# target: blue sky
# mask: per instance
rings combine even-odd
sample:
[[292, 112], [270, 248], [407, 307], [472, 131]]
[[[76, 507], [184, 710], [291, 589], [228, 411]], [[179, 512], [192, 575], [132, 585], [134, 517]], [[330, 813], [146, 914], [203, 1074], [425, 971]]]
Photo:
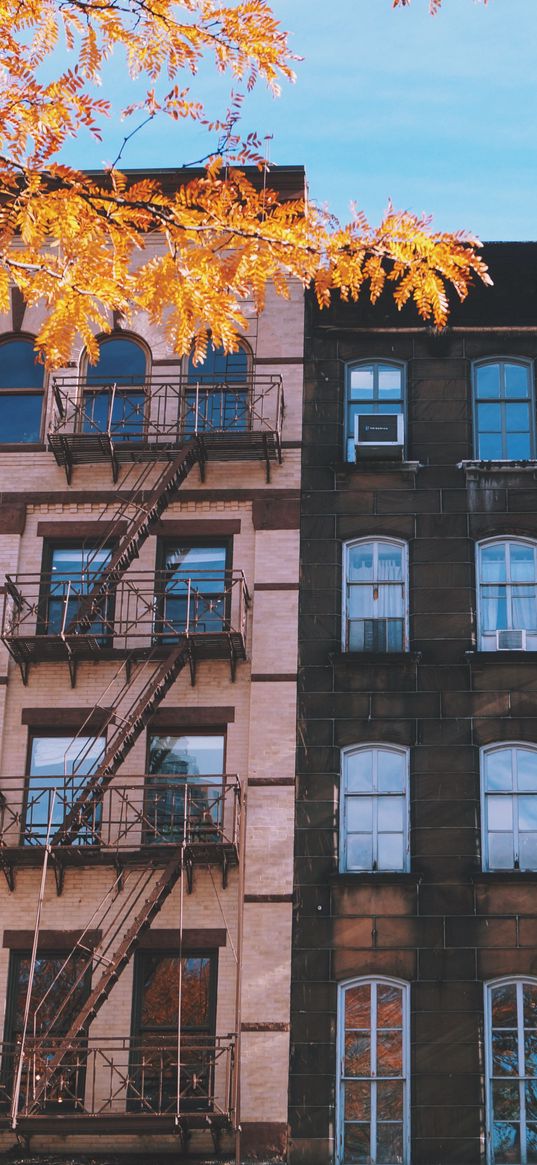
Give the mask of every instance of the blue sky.
[[[474, 0], [444, 0], [444, 8], [434, 19], [428, 15], [428, 0], [413, 0], [411, 8], [392, 10], [390, 0], [272, 0], [275, 14], [292, 34], [292, 48], [302, 56], [295, 86], [285, 84], [277, 102], [259, 86], [245, 106], [243, 128], [274, 136], [269, 149], [273, 162], [306, 165], [311, 196], [346, 220], [352, 200], [376, 223], [390, 197], [395, 206], [432, 214], [436, 227], [448, 229], [466, 228], [486, 239], [537, 239], [537, 0], [490, 0], [486, 7]], [[181, 165], [206, 152], [207, 144], [198, 131], [162, 119], [140, 132], [129, 144], [122, 161], [124, 167]], [[103, 143], [93, 143], [85, 136], [64, 151], [64, 157], [76, 165], [99, 166], [115, 157], [126, 129], [115, 120], [108, 125]], [[120, 105], [133, 99], [118, 58], [106, 71], [103, 96], [110, 87]], [[222, 95], [222, 86], [207, 67], [199, 81], [213, 113], [217, 111]]]

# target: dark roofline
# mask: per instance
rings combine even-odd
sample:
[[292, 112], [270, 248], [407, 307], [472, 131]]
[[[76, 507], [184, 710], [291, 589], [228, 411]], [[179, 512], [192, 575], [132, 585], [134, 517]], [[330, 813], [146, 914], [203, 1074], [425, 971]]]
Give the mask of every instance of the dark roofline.
[[[150, 178], [159, 181], [165, 193], [170, 194], [189, 182], [202, 178], [207, 174], [203, 167], [139, 167], [131, 169], [121, 168], [121, 172], [133, 183]], [[306, 184], [305, 169], [303, 165], [290, 166], [286, 165], [270, 165], [267, 176], [267, 184], [270, 188], [275, 189], [283, 200], [301, 199], [305, 196]], [[261, 189], [264, 182], [264, 173], [256, 165], [234, 167], [244, 174], [256, 189]], [[87, 176], [97, 182], [101, 179], [108, 180], [107, 170], [84, 170]]]

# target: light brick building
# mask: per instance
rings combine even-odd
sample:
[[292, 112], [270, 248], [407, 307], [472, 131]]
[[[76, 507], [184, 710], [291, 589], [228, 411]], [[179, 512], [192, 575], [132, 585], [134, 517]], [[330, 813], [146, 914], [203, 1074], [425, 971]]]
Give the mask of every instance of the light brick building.
[[[101, 339], [99, 364], [90, 368], [82, 350], [73, 351], [70, 367], [43, 379], [31, 347], [42, 318], [13, 295], [11, 312], [0, 320], [0, 567], [5, 580], [2, 636], [0, 804], [2, 1068], [0, 1078], [0, 1152], [20, 1140], [35, 1149], [160, 1153], [194, 1151], [270, 1159], [286, 1153], [287, 1126], [298, 577], [298, 512], [302, 402], [303, 292], [294, 285], [288, 303], [270, 294], [264, 315], [254, 316], [241, 351], [227, 360], [212, 348], [202, 369], [177, 358], [142, 313]], [[270, 175], [284, 197], [300, 196], [304, 182], [301, 168], [275, 168]], [[184, 174], [167, 172], [165, 182], [184, 181]]]

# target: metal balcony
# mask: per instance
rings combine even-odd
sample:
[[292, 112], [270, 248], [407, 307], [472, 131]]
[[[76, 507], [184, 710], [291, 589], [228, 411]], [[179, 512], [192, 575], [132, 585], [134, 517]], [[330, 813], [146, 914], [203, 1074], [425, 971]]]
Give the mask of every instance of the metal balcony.
[[171, 853], [181, 846], [190, 890], [193, 866], [203, 864], [221, 865], [225, 881], [228, 868], [238, 864], [241, 804], [240, 783], [236, 775], [220, 775], [191, 778], [177, 774], [162, 776], [146, 774], [131, 778], [128, 784], [112, 783], [81, 808], [80, 827], [67, 836], [62, 833], [62, 824], [71, 818], [87, 778], [79, 773], [55, 778], [47, 785], [35, 784], [31, 778], [2, 778], [0, 789], [0, 864], [12, 887], [14, 867], [39, 864], [42, 860], [50, 821], [51, 855], [62, 865], [86, 866], [96, 864], [168, 861]]
[[74, 465], [110, 462], [115, 472], [120, 464], [135, 460], [167, 458], [196, 435], [207, 459], [231, 461], [264, 460], [269, 473], [271, 461], [280, 460], [284, 409], [283, 383], [280, 375], [255, 373], [236, 384], [202, 378], [194, 384], [184, 376], [168, 377], [154, 375], [142, 384], [122, 380], [121, 384], [92, 380], [90, 385], [74, 377], [54, 376], [52, 383], [56, 411], [48, 437], [49, 447], [69, 475]]
[[108, 582], [100, 589], [98, 605], [93, 609], [90, 626], [76, 624], [83, 601], [98, 583], [98, 574], [91, 571], [64, 580], [52, 573], [6, 576], [1, 632], [1, 639], [16, 662], [24, 669], [34, 662], [65, 660], [69, 662], [100, 659], [157, 659], [165, 657], [173, 646], [181, 641], [188, 642], [193, 668], [200, 659], [228, 660], [233, 670], [237, 660], [246, 658], [246, 630], [249, 595], [242, 571], [206, 572], [190, 577], [164, 572], [129, 573], [116, 582]]
[[84, 1132], [130, 1134], [138, 1132], [177, 1133], [178, 1127], [228, 1129], [234, 1124], [233, 1097], [235, 1058], [235, 1034], [215, 1037], [183, 1031], [180, 1040], [164, 1032], [160, 1041], [154, 1037], [149, 1041], [126, 1036], [71, 1038], [60, 1071], [50, 1072], [50, 1064], [64, 1047], [62, 1037], [28, 1037], [22, 1050], [23, 1060], [18, 1105], [15, 1084], [21, 1051], [20, 1043], [0, 1044], [0, 1127], [8, 1127], [11, 1109], [16, 1108], [18, 1129], [23, 1133]]

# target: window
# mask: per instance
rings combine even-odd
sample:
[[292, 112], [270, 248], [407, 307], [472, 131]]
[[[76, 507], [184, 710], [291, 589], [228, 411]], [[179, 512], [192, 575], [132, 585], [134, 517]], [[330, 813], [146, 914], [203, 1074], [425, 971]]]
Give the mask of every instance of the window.
[[535, 457], [535, 438], [532, 367], [528, 362], [502, 360], [477, 364], [474, 369], [475, 456], [481, 460], [523, 460]]
[[164, 841], [181, 841], [185, 833], [185, 807], [187, 811], [186, 840], [214, 840], [222, 825], [224, 756], [225, 737], [221, 733], [179, 735], [151, 734], [149, 738], [149, 761], [144, 814], [147, 834], [146, 843], [158, 843]]
[[207, 1110], [211, 1096], [214, 1059], [216, 957], [206, 952], [190, 953], [181, 957], [177, 953], [141, 952], [136, 958], [133, 1028], [134, 1038], [132, 1072], [135, 1084], [130, 1107], [145, 1111], [175, 1112], [177, 1107], [177, 1069], [179, 997], [181, 1001], [180, 1015], [181, 1045], [180, 1096], [182, 1111]]
[[226, 354], [222, 348], [215, 348], [210, 340], [206, 357], [202, 365], [194, 365], [193, 356], [189, 358], [184, 406], [184, 433], [219, 431], [245, 431], [250, 427], [249, 398], [249, 370], [250, 360], [248, 351], [243, 345], [235, 352]]
[[340, 862], [342, 871], [402, 871], [408, 868], [408, 782], [407, 778], [408, 756], [406, 750], [381, 746], [362, 746], [343, 751], [340, 838]]
[[36, 361], [36, 356], [32, 339], [17, 338], [4, 341], [0, 345], [0, 443], [38, 443], [41, 438], [41, 427], [44, 391], [43, 393], [44, 366]]
[[345, 651], [401, 652], [407, 648], [406, 607], [405, 595], [407, 570], [405, 545], [391, 540], [381, 541], [360, 540], [346, 545], [344, 556], [344, 609], [343, 622], [344, 632], [343, 647]]
[[147, 375], [147, 356], [144, 348], [134, 340], [122, 335], [102, 339], [99, 343], [99, 358], [95, 365], [87, 365], [83, 401], [83, 432], [108, 433], [116, 440], [139, 440], [143, 437], [146, 395], [144, 387]]
[[361, 980], [341, 985], [339, 1001], [339, 1053], [337, 1165], [409, 1165], [409, 1092], [408, 985], [385, 979]]
[[[96, 769], [104, 753], [106, 738], [81, 735], [75, 738], [57, 735], [44, 734], [33, 736], [30, 741], [24, 822], [22, 840], [25, 845], [45, 844], [50, 816], [52, 833], [61, 826], [83, 786], [85, 778]], [[79, 829], [72, 844], [89, 844], [99, 842], [102, 804], [96, 802], [92, 812], [93, 816]]]
[[530, 1165], [537, 1160], [537, 980], [500, 981], [486, 985], [485, 992], [487, 1113], [488, 1135], [488, 1165]]
[[160, 617], [157, 621], [157, 632], [164, 642], [171, 642], [178, 635], [186, 631], [197, 634], [220, 633], [227, 629], [228, 619], [226, 589], [227, 545], [181, 543], [162, 546], [162, 569], [157, 573], [158, 603]]
[[355, 418], [358, 414], [392, 413], [398, 414], [404, 412], [404, 366], [386, 361], [352, 363], [346, 367], [346, 398], [345, 441], [347, 453], [347, 460], [355, 462], [355, 445], [354, 440]]
[[482, 780], [483, 860], [484, 869], [537, 869], [537, 749], [520, 744], [494, 745], [481, 751]]
[[522, 540], [507, 540], [483, 543], [478, 548], [479, 645], [481, 650], [537, 650], [537, 544]]
[[[111, 556], [111, 549], [105, 547], [93, 548], [85, 546], [64, 544], [55, 546], [49, 545], [45, 546], [43, 581], [40, 609], [40, 634], [57, 635], [69, 628], [77, 618], [82, 600], [94, 587]], [[101, 643], [110, 635], [113, 618], [113, 595], [108, 593], [99, 604], [99, 614], [92, 622], [89, 633], [98, 637]]]
[[[34, 1049], [31, 1040], [28, 1046], [28, 1068], [23, 1074], [21, 1089], [21, 1107], [32, 1102], [32, 1086], [42, 1075], [57, 1046], [57, 1039], [67, 1032], [89, 992], [90, 976], [85, 969], [88, 962], [86, 954], [38, 953], [35, 967], [27, 1032], [31, 1037], [35, 1033], [41, 1040]], [[20, 1044], [24, 1027], [24, 1017], [31, 962], [30, 952], [18, 952], [11, 955], [6, 1014], [5, 1040], [9, 1050], [3, 1060], [2, 1075], [7, 1093], [11, 1091], [17, 1063], [16, 1050]], [[86, 1064], [85, 1053], [73, 1049], [63, 1058], [61, 1072], [51, 1077], [47, 1088], [46, 1099], [47, 1111], [61, 1103], [63, 1112], [83, 1108]]]

